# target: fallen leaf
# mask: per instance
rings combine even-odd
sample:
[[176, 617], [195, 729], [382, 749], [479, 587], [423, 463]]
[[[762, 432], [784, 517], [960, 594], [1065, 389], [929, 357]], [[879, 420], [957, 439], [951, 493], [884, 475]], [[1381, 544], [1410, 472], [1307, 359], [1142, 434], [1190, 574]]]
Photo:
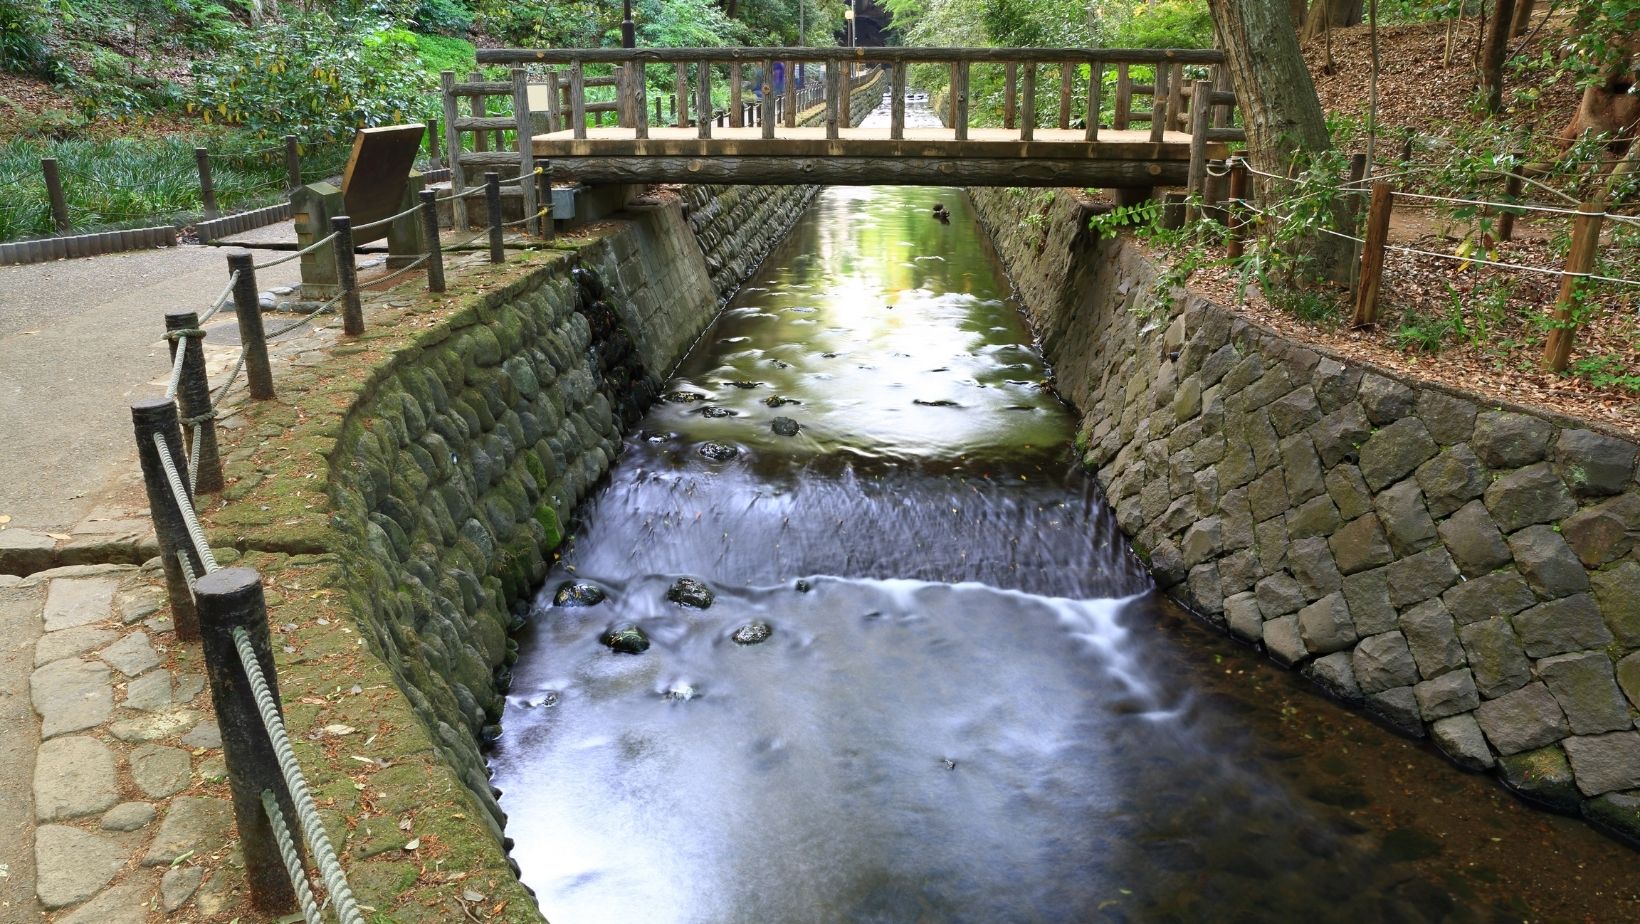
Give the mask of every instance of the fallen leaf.
[[465, 889], [462, 894], [463, 900], [470, 903], [478, 903], [486, 900], [487, 896], [470, 889]]
[[403, 850], [407, 851], [414, 851], [418, 849], [420, 845], [420, 837], [414, 838], [404, 844]]

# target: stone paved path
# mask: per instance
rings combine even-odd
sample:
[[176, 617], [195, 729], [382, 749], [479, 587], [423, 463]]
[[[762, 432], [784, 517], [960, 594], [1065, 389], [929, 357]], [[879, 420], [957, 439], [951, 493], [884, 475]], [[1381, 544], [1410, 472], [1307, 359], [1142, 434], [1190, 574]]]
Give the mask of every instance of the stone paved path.
[[[246, 908], [224, 763], [197, 647], [175, 643], [130, 431], [128, 403], [137, 396], [163, 393], [169, 369], [162, 329], [166, 310], [207, 308], [226, 282], [226, 248], [186, 248], [0, 269], [0, 431], [8, 435], [0, 460], [0, 752], [0, 924], [130, 924], [255, 921]], [[328, 315], [269, 346], [277, 380], [282, 365], [320, 362], [339, 336]], [[238, 356], [237, 329], [231, 310], [206, 327], [207, 372], [220, 382]], [[262, 290], [298, 283], [295, 262], [258, 275]], [[235, 406], [247, 399], [241, 386], [222, 403], [222, 425], [230, 448]], [[360, 255], [361, 279], [384, 273], [379, 256]], [[292, 317], [269, 315], [270, 329]], [[450, 269], [477, 256], [453, 257]]]
[[0, 628], [8, 642], [4, 658], [25, 654], [28, 664], [22, 689], [5, 688], [0, 713], [9, 730], [33, 729], [38, 715], [39, 736], [11, 734], [0, 754], [0, 790], [7, 794], [0, 812], [0, 862], [8, 867], [0, 905], [0, 923], [41, 921], [43, 913], [59, 924], [146, 924], [156, 912], [166, 920], [210, 920], [242, 911], [242, 880], [233, 867], [232, 813], [220, 743], [197, 649], [175, 643], [157, 562], [149, 566], [97, 565], [56, 568], [23, 578], [7, 577], [0, 589]]

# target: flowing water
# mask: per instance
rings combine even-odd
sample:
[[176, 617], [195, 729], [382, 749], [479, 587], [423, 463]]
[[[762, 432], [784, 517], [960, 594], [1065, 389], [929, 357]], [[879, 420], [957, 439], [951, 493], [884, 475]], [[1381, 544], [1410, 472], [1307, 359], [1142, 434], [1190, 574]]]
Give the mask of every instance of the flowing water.
[[[493, 765], [524, 877], [555, 924], [603, 922], [1422, 921], [1640, 920], [1629, 851], [1575, 823], [1521, 806], [1495, 786], [1302, 690], [1290, 676], [1196, 624], [1155, 592], [1069, 448], [1076, 420], [1048, 387], [1049, 373], [960, 190], [827, 189], [683, 364], [669, 390], [628, 441], [607, 485], [581, 511], [576, 534], [534, 605]], [[666, 591], [681, 576], [697, 577], [716, 593], [706, 610], [670, 603]], [[652, 643], [642, 654], [614, 653], [600, 637], [622, 625], [640, 626]], [[558, 587], [574, 580], [602, 587], [607, 598], [592, 607], [553, 605]], [[771, 630], [760, 644], [737, 644], [732, 634], [755, 623]], [[771, 429], [777, 417], [800, 426], [793, 436]], [[713, 443], [739, 450], [729, 459], [710, 458]]]

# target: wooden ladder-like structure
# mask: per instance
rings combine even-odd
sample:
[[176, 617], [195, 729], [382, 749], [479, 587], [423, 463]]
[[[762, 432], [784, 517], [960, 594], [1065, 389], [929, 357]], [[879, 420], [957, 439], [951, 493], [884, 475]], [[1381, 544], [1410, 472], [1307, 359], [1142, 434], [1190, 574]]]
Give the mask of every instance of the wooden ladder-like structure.
[[[452, 194], [452, 227], [461, 231], [470, 228], [467, 193], [483, 185], [483, 173], [498, 171], [504, 180], [524, 178], [503, 187], [503, 197], [522, 197], [525, 218], [537, 215], [536, 159], [532, 145], [535, 127], [530, 104], [528, 77], [524, 68], [513, 68], [510, 81], [486, 81], [475, 71], [465, 82], [458, 82], [453, 71], [443, 71], [441, 81], [445, 139]], [[511, 99], [511, 115], [489, 115], [487, 99], [496, 97]], [[474, 136], [470, 151], [464, 143], [464, 133]], [[509, 150], [506, 141], [510, 132], [514, 146]], [[467, 112], [462, 112], [461, 100], [467, 100]]]

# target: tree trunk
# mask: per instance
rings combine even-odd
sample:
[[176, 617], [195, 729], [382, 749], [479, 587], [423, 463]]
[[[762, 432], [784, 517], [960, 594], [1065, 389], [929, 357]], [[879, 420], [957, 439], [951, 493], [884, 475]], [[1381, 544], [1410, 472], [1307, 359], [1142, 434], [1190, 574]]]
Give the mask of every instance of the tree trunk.
[[[1306, 165], [1313, 155], [1325, 152], [1331, 147], [1323, 111], [1301, 52], [1287, 0], [1208, 0], [1218, 35], [1244, 116], [1249, 158], [1255, 168], [1278, 175]], [[1351, 251], [1347, 241], [1317, 231], [1287, 254], [1299, 265], [1302, 276], [1347, 281]], [[1270, 181], [1260, 184], [1261, 199], [1269, 203], [1271, 196]], [[1334, 227], [1343, 227], [1343, 203], [1340, 199]]]
[[1485, 103], [1487, 112], [1495, 115], [1502, 110], [1504, 61], [1508, 48], [1508, 42], [1513, 25], [1516, 0], [1496, 0], [1494, 14], [1491, 18], [1491, 27], [1486, 35], [1484, 55], [1482, 63], [1482, 84], [1486, 91]]
[[1306, 43], [1327, 35], [1333, 28], [1357, 25], [1362, 21], [1362, 0], [1314, 0], [1304, 21], [1302, 40]]
[[1517, 0], [1516, 6], [1510, 30], [1510, 38], [1517, 38], [1525, 34], [1530, 24], [1531, 18], [1535, 10], [1536, 0]]
[[[1289, 0], [1289, 7], [1291, 16], [1291, 20], [1297, 28], [1306, 22], [1306, 11], [1307, 5], [1306, 0]], [[1317, 2], [1325, 2], [1325, 0], [1317, 0]]]

